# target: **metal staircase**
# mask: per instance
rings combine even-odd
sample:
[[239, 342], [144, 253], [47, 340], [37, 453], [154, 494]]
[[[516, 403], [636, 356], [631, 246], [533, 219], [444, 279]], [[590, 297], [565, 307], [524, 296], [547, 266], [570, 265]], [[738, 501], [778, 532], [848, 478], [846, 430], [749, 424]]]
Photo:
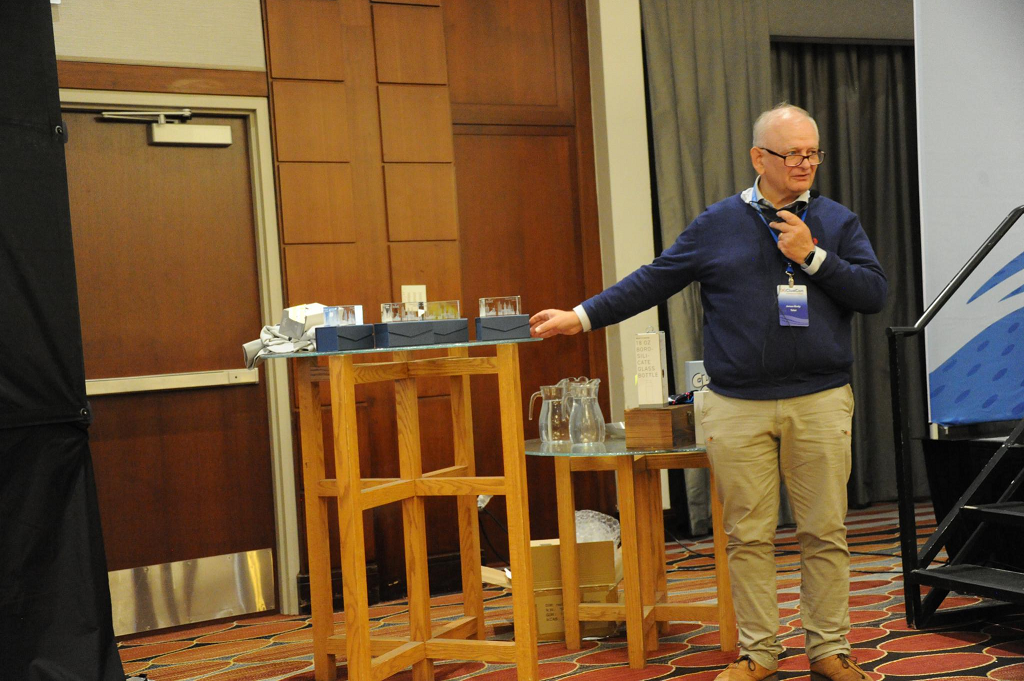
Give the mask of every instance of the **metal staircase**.
[[[1013, 429], [976, 478], [967, 488], [922, 548], [918, 550], [910, 450], [912, 425], [909, 414], [906, 339], [915, 336], [920, 349], [922, 331], [979, 264], [1024, 213], [1024, 205], [1009, 214], [912, 327], [888, 327], [895, 452], [896, 456], [901, 548], [907, 623], [911, 626], [921, 628], [967, 617], [977, 617], [983, 609], [986, 616], [995, 616], [1002, 611], [1018, 611], [1024, 604], [1024, 572], [990, 560], [993, 540], [1016, 543], [1018, 556], [1024, 552], [1024, 503], [1016, 498], [1024, 482], [1024, 465], [1003, 486], [1000, 476], [1005, 480], [1005, 466], [999, 466], [1010, 453], [1024, 447], [1024, 418], [1018, 423], [1009, 422]], [[966, 608], [938, 611], [939, 606], [950, 592], [974, 595], [994, 600]], [[1002, 490], [994, 503], [984, 503], [979, 490], [991, 488], [994, 483]], [[965, 531], [968, 538], [955, 552], [948, 545], [956, 533]], [[931, 566], [944, 547], [951, 556], [945, 564]], [[930, 587], [927, 595], [922, 598], [922, 587]]]

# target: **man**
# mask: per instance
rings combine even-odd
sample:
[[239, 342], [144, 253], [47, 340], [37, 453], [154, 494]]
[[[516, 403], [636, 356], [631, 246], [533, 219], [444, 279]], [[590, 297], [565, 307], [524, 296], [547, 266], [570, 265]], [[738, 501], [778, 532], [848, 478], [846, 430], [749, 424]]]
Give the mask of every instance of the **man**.
[[717, 676], [717, 681], [758, 681], [774, 678], [782, 648], [776, 637], [779, 628], [774, 552], [781, 474], [787, 485], [801, 551], [801, 611], [812, 678], [851, 681], [868, 678], [849, 656], [849, 553], [846, 540], [847, 482], [850, 473], [853, 400], [849, 371], [852, 364], [851, 323], [853, 312], [876, 313], [884, 306], [887, 281], [856, 215], [834, 201], [809, 191], [823, 158], [816, 124], [805, 110], [783, 103], [764, 113], [755, 121], [751, 159], [758, 176], [751, 188], [708, 207], [657, 259], [572, 310], [544, 310], [531, 317], [531, 333], [542, 338], [615, 324], [661, 302], [695, 280], [700, 282], [704, 319], [704, 363], [711, 381], [701, 417], [724, 511], [730, 573], [739, 632], [740, 658]]

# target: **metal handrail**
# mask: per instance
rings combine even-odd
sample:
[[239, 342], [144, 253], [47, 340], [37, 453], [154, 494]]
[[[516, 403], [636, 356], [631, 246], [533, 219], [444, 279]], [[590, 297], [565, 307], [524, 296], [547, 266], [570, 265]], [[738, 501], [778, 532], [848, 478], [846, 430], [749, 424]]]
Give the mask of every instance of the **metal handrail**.
[[919, 320], [911, 327], [890, 327], [886, 332], [891, 334], [896, 333], [907, 336], [914, 335], [921, 332], [924, 328], [973, 272], [981, 262], [1016, 222], [1024, 213], [1024, 204], [1012, 210], [1002, 222], [927, 308]]
[[[904, 339], [921, 333], [924, 329], [1002, 238], [1024, 213], [1024, 204], [1012, 210], [928, 307], [914, 325], [909, 327], [888, 327], [886, 331], [889, 341], [890, 376], [897, 477], [898, 507], [900, 526], [900, 540], [907, 622], [913, 626], [929, 617], [941, 598], [931, 598], [927, 604], [922, 604], [920, 585], [911, 575], [922, 563], [929, 564], [935, 553], [935, 548], [930, 545], [923, 555], [918, 554], [915, 510], [913, 504], [913, 476], [910, 452], [910, 418], [906, 403], [905, 377], [906, 355]], [[956, 507], [940, 526], [942, 537], [932, 537], [938, 544], [948, 532]], [[936, 589], [931, 596], [939, 595]]]

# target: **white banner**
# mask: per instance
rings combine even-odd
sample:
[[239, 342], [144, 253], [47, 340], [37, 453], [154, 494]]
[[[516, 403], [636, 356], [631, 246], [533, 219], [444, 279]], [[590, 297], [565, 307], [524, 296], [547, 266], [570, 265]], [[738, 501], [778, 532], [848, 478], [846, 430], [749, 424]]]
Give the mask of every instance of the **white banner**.
[[[1012, 209], [1024, 203], [1024, 4], [1021, 0], [915, 0], [915, 41], [924, 303], [929, 305]], [[952, 425], [1024, 418], [1024, 222], [1022, 218], [932, 321], [926, 333], [926, 364], [929, 375], [930, 422]]]

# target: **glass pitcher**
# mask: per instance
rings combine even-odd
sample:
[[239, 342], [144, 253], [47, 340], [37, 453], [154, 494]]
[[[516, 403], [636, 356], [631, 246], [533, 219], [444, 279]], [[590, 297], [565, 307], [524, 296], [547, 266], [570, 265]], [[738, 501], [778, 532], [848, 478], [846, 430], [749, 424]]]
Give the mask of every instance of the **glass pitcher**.
[[565, 398], [565, 389], [562, 384], [543, 386], [531, 396], [529, 410], [529, 419], [532, 420], [534, 402], [537, 397], [541, 397], [542, 401], [538, 419], [538, 427], [541, 441], [545, 443], [550, 442], [569, 442], [569, 415], [568, 404]]
[[567, 421], [572, 412], [573, 405], [575, 400], [575, 392], [571, 389], [574, 384], [586, 383], [590, 380], [585, 376], [580, 376], [575, 378], [569, 377], [561, 379], [557, 384], [563, 389], [565, 397], [565, 410]]
[[575, 444], [600, 443], [604, 441], [605, 435], [605, 420], [597, 398], [600, 379], [594, 379], [584, 382], [570, 383], [569, 388], [572, 404], [569, 420], [570, 441]]

